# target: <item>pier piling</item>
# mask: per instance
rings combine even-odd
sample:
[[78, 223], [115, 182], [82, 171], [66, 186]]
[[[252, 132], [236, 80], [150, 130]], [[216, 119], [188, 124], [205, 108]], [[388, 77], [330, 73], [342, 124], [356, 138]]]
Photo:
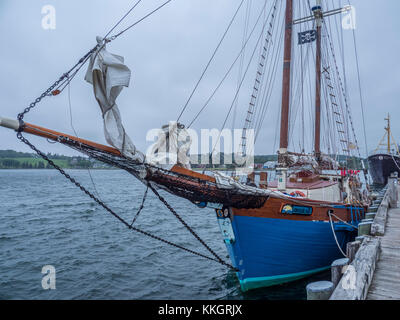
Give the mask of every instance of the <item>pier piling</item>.
[[[400, 249], [400, 209], [398, 205], [399, 197], [398, 174], [394, 174], [389, 178], [387, 186], [383, 190], [382, 196], [380, 204], [370, 208], [369, 212], [363, 222], [359, 224], [359, 236], [355, 242], [348, 243], [347, 248], [347, 252], [350, 262], [344, 274], [331, 295], [330, 300], [391, 300], [400, 300]], [[332, 278], [335, 282], [336, 282], [336, 278]], [[376, 210], [376, 214], [372, 213]]]
[[337, 286], [341, 278], [344, 271], [344, 267], [348, 265], [350, 261], [348, 258], [343, 258], [334, 261], [331, 266], [331, 281], [335, 287]]
[[307, 300], [328, 300], [332, 293], [334, 289], [334, 285], [332, 282], [328, 281], [318, 281], [320, 282], [315, 282], [308, 284], [306, 288], [307, 292]]

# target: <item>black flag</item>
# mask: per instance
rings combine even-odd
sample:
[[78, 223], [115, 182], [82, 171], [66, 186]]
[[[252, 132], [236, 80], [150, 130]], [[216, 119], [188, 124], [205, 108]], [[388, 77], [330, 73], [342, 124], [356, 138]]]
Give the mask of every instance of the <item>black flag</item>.
[[307, 31], [298, 33], [298, 44], [301, 45], [306, 43], [310, 43], [316, 40], [317, 34], [316, 30], [311, 30]]

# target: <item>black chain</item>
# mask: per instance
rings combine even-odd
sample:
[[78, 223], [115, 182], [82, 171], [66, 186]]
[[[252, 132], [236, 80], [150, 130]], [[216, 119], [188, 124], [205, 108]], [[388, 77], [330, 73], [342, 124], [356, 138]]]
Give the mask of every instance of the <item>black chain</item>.
[[[142, 203], [131, 224], [130, 224], [117, 214], [98, 198], [95, 196], [44, 154], [32, 144], [22, 135], [23, 127], [23, 119], [25, 115], [46, 97], [62, 82], [66, 79], [68, 80], [71, 72], [80, 65], [79, 69], [100, 46], [101, 45], [97, 45], [78, 61], [70, 70], [65, 73], [23, 111], [24, 112], [19, 113], [17, 118], [20, 122], [21, 126], [17, 134], [18, 139], [27, 145], [49, 164], [58, 171], [83, 192], [130, 229], [139, 233], [190, 253], [224, 265], [236, 271], [239, 271], [231, 265], [223, 261], [186, 223], [158, 192], [148, 183], [146, 191], [143, 198]], [[215, 259], [181, 246], [142, 230], [132, 226], [133, 225], [144, 206], [149, 187], [174, 215], [192, 234], [215, 258]], [[58, 137], [58, 142], [62, 142], [63, 137]]]
[[68, 78], [70, 73], [77, 67], [81, 64], [82, 64], [98, 49], [99, 45], [97, 45], [92, 49], [79, 60], [70, 70], [65, 73], [52, 85], [44, 92], [34, 101], [28, 106], [30, 107], [25, 108], [23, 112], [19, 113], [17, 119], [21, 122], [26, 114], [38, 104], [44, 98], [50, 94], [53, 90], [55, 88], [63, 81]]
[[157, 191], [153, 186], [149, 185], [149, 187], [153, 192], [160, 200], [173, 214], [182, 224], [186, 229], [190, 231], [193, 236], [218, 260], [218, 262], [224, 265], [226, 265], [233, 269], [235, 269], [230, 265], [225, 262], [207, 245], [197, 234], [180, 216], [169, 204]]
[[[135, 227], [134, 227], [117, 214], [104, 203], [95, 196], [78, 182], [50, 159], [42, 152], [33, 145], [24, 137], [20, 131], [17, 135], [18, 139], [19, 139], [27, 145], [41, 157], [57, 170], [77, 187], [108, 212], [116, 218], [131, 230], [142, 234], [146, 236], [154, 239], [187, 252], [212, 261], [217, 262], [230, 268], [237, 271], [237, 269], [221, 260], [220, 258], [215, 259], [202, 254], [169, 241]], [[149, 187], [152, 188], [152, 187], [149, 182]]]
[[148, 182], [146, 189], [146, 190], [143, 197], [141, 205], [137, 212], [132, 221], [131, 226], [133, 226], [133, 225], [137, 219], [142, 210], [143, 210], [145, 201], [146, 201], [149, 188], [149, 184]]

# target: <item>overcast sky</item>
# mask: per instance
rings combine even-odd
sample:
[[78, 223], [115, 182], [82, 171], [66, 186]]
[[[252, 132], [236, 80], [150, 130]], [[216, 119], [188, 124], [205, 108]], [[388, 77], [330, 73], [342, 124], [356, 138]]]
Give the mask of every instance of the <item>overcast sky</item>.
[[[171, 120], [175, 120], [237, 7], [240, 0], [174, 0], [167, 6], [108, 46], [110, 52], [124, 56], [126, 63], [132, 71], [131, 85], [123, 91], [118, 102], [126, 130], [134, 142], [144, 152], [151, 142], [146, 142], [146, 133], [151, 129], [159, 127]], [[103, 0], [0, 0], [0, 28], [2, 37], [0, 85], [0, 116], [13, 118], [93, 46], [97, 35], [104, 35], [131, 6], [134, 1], [122, 0], [107, 1]], [[395, 122], [400, 115], [399, 103], [400, 69], [399, 55], [400, 49], [400, 21], [397, 16], [400, 11], [400, 0], [352, 0], [357, 15], [356, 30], [366, 116], [367, 136], [370, 151], [377, 145], [384, 132], [384, 118], [387, 113], [392, 115], [394, 136], [400, 143], [400, 126]], [[80, 137], [104, 143], [101, 115], [90, 85], [83, 80], [85, 68], [71, 84], [73, 123]], [[233, 28], [217, 59], [206, 76], [198, 93], [182, 119], [185, 124], [190, 121], [227, 68], [227, 61], [231, 61], [239, 47], [243, 26], [238, 22]], [[26, 117], [26, 121], [67, 133], [73, 133], [70, 123], [67, 90], [61, 96], [47, 99]], [[230, 104], [237, 79], [233, 79], [217, 97], [196, 124], [194, 128], [220, 128]], [[357, 78], [355, 66], [350, 64], [348, 78], [353, 116], [361, 150], [365, 154], [364, 139], [357, 88]], [[278, 125], [273, 111], [264, 122], [265, 127], [256, 146], [256, 154], [273, 154], [275, 132]], [[13, 132], [0, 128], [0, 149], [12, 149], [20, 151], [28, 151], [27, 147], [20, 143]], [[53, 5], [56, 10], [56, 30], [46, 30], [42, 28], [42, 9], [43, 5]], [[159, 0], [145, 0], [124, 23], [121, 29], [164, 1]], [[37, 138], [31, 138], [45, 152], [72, 154], [66, 147], [51, 144]], [[248, 103], [247, 95], [237, 117], [243, 119]], [[253, 0], [254, 15], [262, 0]], [[353, 47], [345, 54], [354, 57]]]

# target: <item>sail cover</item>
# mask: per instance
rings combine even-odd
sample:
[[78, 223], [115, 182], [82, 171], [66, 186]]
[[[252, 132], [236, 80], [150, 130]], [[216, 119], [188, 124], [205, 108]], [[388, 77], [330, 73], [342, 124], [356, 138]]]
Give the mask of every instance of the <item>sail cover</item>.
[[144, 155], [138, 151], [125, 131], [122, 122], [120, 112], [116, 103], [116, 100], [124, 87], [128, 87], [130, 82], [131, 72], [129, 68], [124, 63], [124, 58], [108, 52], [102, 38], [97, 36], [97, 41], [100, 47], [98, 51], [92, 55], [85, 78], [86, 81], [93, 85], [95, 97], [101, 109], [103, 118], [105, 139], [111, 145], [119, 150], [126, 157], [142, 162], [144, 161]]

